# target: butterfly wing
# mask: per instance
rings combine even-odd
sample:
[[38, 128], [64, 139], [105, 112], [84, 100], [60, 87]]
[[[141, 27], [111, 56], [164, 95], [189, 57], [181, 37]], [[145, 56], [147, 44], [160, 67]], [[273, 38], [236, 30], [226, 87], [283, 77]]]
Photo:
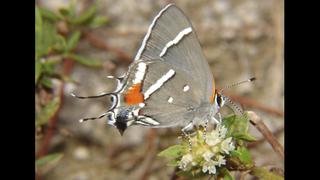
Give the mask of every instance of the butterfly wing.
[[172, 4], [169, 4], [159, 12], [149, 27], [148, 31], [144, 38], [141, 46], [135, 58], [135, 61], [141, 60], [144, 61], [151, 61], [159, 58], [175, 67], [179, 67], [189, 79], [193, 79], [197, 80], [190, 86], [201, 89], [200, 90], [196, 97], [203, 101], [208, 101], [214, 85], [212, 75], [208, 64], [204, 57], [197, 37], [191, 23], [181, 10]]
[[189, 79], [185, 71], [181, 70], [178, 66], [173, 66], [167, 63], [160, 60], [154, 60], [147, 65], [147, 69], [143, 84], [142, 92], [144, 96], [144, 100], [145, 106], [141, 109], [139, 114], [151, 118], [160, 124], [154, 124], [151, 126], [158, 127], [168, 127], [180, 125], [183, 126], [187, 122], [191, 121], [195, 115], [192, 111], [192, 109], [199, 106], [201, 102], [197, 95], [200, 93], [198, 88], [192, 88], [190, 85], [195, 83], [196, 79]]

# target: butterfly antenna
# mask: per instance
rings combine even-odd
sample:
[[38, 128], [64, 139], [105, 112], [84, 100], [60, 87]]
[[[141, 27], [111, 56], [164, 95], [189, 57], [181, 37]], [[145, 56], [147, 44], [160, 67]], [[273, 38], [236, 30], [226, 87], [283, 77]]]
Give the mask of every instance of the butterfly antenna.
[[107, 112], [105, 113], [104, 113], [97, 117], [83, 118], [78, 121], [81, 123], [85, 121], [92, 120], [100, 119], [104, 117], [110, 113], [111, 112]]
[[255, 77], [251, 77], [253, 78], [247, 79], [247, 80], [235, 83], [232, 84], [224, 87], [220, 90], [220, 94], [221, 93], [226, 89], [233, 88], [231, 87], [237, 86], [244, 83], [251, 82], [257, 79]]
[[70, 94], [70, 95], [77, 98], [82, 99], [97, 98], [98, 98], [110, 95], [113, 96], [117, 95], [116, 94], [112, 93], [102, 93], [98, 95], [90, 96], [82, 96], [76, 95], [73, 93]]

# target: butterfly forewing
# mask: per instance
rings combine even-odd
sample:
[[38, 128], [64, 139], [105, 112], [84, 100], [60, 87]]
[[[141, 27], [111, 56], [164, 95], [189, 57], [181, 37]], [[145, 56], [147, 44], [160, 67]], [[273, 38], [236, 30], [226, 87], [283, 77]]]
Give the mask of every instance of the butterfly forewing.
[[160, 124], [154, 127], [167, 127], [179, 125], [184, 125], [184, 123], [192, 121], [192, 108], [200, 106], [201, 102], [199, 96], [200, 92], [196, 92], [200, 89], [190, 87], [190, 84], [194, 84], [195, 79], [190, 79], [186, 73], [177, 66], [172, 66], [171, 64], [164, 62], [160, 60], [154, 60], [147, 65], [147, 69], [144, 81], [142, 90], [144, 95], [145, 101], [145, 107], [141, 109], [140, 114], [150, 117]]
[[199, 88], [202, 101], [208, 101], [212, 91], [212, 75], [207, 62], [204, 58], [201, 48], [194, 29], [188, 19], [179, 8], [173, 5], [168, 5], [155, 17], [149, 29], [135, 58], [135, 60], [149, 61], [156, 59], [161, 59], [174, 67], [178, 67], [185, 72], [186, 77], [196, 80], [190, 85], [194, 88]]

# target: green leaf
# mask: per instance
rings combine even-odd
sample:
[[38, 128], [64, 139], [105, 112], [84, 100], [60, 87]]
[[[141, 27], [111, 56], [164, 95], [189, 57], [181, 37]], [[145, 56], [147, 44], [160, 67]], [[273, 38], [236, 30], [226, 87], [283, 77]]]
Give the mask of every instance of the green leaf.
[[[57, 41], [57, 35], [58, 35], [55, 27], [54, 24], [47, 20], [43, 20], [42, 23], [42, 27], [36, 27], [36, 53], [36, 59], [38, 59], [46, 55], [52, 50], [54, 46]], [[37, 30], [37, 29], [41, 29], [39, 30]]]
[[84, 12], [78, 17], [74, 18], [70, 20], [71, 23], [77, 25], [84, 24], [88, 22], [92, 19], [95, 14], [97, 10], [97, 8], [95, 4], [91, 6]]
[[57, 15], [53, 12], [48, 9], [42, 7], [40, 8], [39, 9], [41, 13], [42, 17], [47, 18], [49, 20], [54, 21], [54, 22], [62, 19], [61, 17]]
[[259, 179], [266, 180], [284, 180], [284, 177], [278, 175], [274, 173], [270, 172], [264, 168], [255, 168], [253, 169], [251, 174], [254, 176], [258, 177]]
[[54, 65], [47, 62], [47, 60], [43, 63], [42, 64], [42, 72], [46, 75], [50, 76], [54, 74], [55, 74], [54, 67]]
[[238, 147], [237, 150], [231, 151], [231, 156], [236, 157], [247, 167], [251, 167], [253, 165], [253, 161], [252, 160], [249, 152], [247, 148], [243, 147]]
[[238, 133], [233, 133], [233, 136], [234, 138], [244, 140], [250, 142], [256, 141], [256, 138], [253, 136], [247, 133], [246, 134]]
[[79, 40], [81, 35], [80, 31], [76, 31], [72, 33], [68, 39], [66, 46], [66, 51], [69, 51], [75, 48]]
[[233, 115], [223, 118], [222, 125], [228, 129], [227, 134], [227, 135], [225, 136], [230, 137], [234, 130], [234, 128], [233, 124], [234, 124], [236, 119], [236, 115]]
[[86, 66], [93, 67], [101, 67], [102, 65], [103, 64], [99, 61], [98, 60], [86, 57], [77, 55], [75, 54], [67, 54], [66, 57], [68, 57], [75, 61], [77, 61], [77, 62]]
[[65, 52], [66, 50], [67, 44], [66, 40], [64, 36], [58, 34], [56, 37], [56, 42], [53, 47], [53, 49], [59, 52]]
[[52, 153], [54, 154], [50, 154], [40, 158], [41, 159], [36, 160], [36, 166], [39, 167], [51, 162], [60, 160], [63, 156], [63, 154], [61, 153]]
[[231, 174], [227, 168], [222, 168], [218, 171], [222, 174], [223, 174], [223, 176], [224, 180], [235, 180], [233, 176]]
[[42, 66], [40, 60], [36, 60], [35, 69], [35, 84], [37, 84], [39, 78], [42, 72]]
[[230, 137], [230, 136], [232, 137], [244, 140], [250, 141], [254, 141], [255, 139], [255, 138], [248, 134], [249, 122], [249, 121], [246, 114], [242, 116], [239, 116], [233, 115], [223, 119], [223, 124], [228, 130], [227, 135], [225, 136]]
[[249, 122], [248, 118], [246, 114], [242, 115], [244, 116], [236, 116], [235, 125], [235, 129], [234, 127], [235, 132], [242, 133], [244, 134], [247, 133], [249, 126]]
[[173, 167], [179, 166], [178, 165], [178, 161], [174, 159], [175, 160], [170, 161], [167, 165]]
[[93, 18], [90, 22], [89, 26], [92, 28], [97, 28], [102, 26], [108, 23], [109, 22], [109, 18], [108, 18], [104, 16], [97, 16]]
[[49, 89], [53, 88], [53, 86], [52, 82], [50, 78], [46, 76], [43, 76], [41, 79], [41, 84], [48, 88], [51, 88]]
[[35, 15], [35, 31], [36, 37], [35, 35], [36, 41], [35, 40], [36, 44], [36, 59], [39, 59], [40, 55], [41, 57], [42, 46], [41, 41], [42, 43], [42, 20], [41, 13], [38, 7], [36, 7], [35, 12], [36, 10]]
[[65, 8], [61, 8], [60, 7], [59, 12], [62, 16], [67, 17], [71, 15], [70, 9]]
[[59, 97], [55, 97], [54, 99], [42, 108], [36, 112], [36, 125], [37, 127], [42, 125], [48, 123], [48, 122], [53, 116], [57, 111], [60, 105], [60, 101]]
[[172, 157], [177, 158], [181, 156], [183, 150], [184, 150], [183, 146], [179, 145], [175, 145], [171, 146], [168, 148], [162, 151], [158, 154], [158, 156], [163, 157]]
[[203, 173], [201, 168], [195, 168], [197, 169], [192, 169], [188, 171], [180, 171], [176, 173], [179, 176], [185, 177], [193, 179], [196, 178], [198, 178], [203, 177], [208, 175], [204, 173]]

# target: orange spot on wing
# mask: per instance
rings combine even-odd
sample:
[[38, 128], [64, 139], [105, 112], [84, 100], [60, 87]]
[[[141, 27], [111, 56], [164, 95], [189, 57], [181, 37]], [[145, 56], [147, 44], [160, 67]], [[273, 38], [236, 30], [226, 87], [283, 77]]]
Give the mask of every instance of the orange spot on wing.
[[141, 92], [141, 88], [142, 84], [140, 83], [136, 83], [138, 84], [135, 84], [131, 87], [130, 87], [128, 91], [124, 97], [124, 101], [129, 105], [133, 105], [141, 103], [144, 101], [144, 97], [142, 93]]
[[213, 104], [214, 104], [214, 100], [216, 92], [214, 79], [213, 78], [212, 87], [212, 93], [210, 97], [210, 103]]

